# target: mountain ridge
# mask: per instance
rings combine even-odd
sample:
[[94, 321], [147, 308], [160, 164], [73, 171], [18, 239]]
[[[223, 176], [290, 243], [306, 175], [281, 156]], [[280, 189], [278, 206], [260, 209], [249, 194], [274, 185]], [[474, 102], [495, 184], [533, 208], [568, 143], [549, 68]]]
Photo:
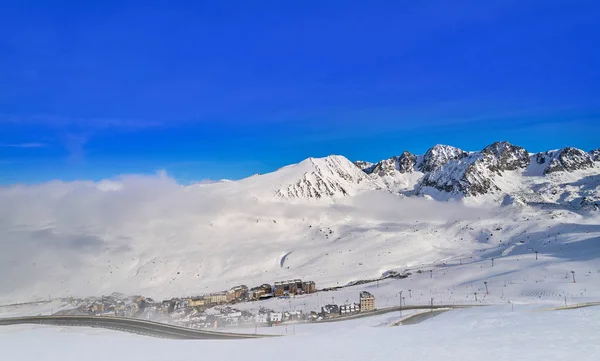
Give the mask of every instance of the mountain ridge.
[[[525, 148], [501, 140], [491, 144], [478, 151], [465, 151], [457, 147], [439, 144], [432, 147], [422, 156], [405, 151], [398, 155], [373, 163], [361, 160], [352, 162], [342, 155], [332, 155], [320, 158], [308, 158], [298, 163], [282, 167], [277, 171], [253, 177], [260, 183], [260, 189], [275, 188], [268, 192], [278, 199], [290, 201], [320, 201], [333, 202], [341, 198], [355, 196], [364, 192], [384, 190], [402, 196], [422, 196], [440, 200], [493, 198], [497, 204], [502, 204], [507, 195], [523, 201], [518, 203], [539, 203], [542, 198], [547, 203], [556, 203], [552, 198], [559, 188], [570, 194], [563, 194], [562, 200], [581, 197], [597, 202], [600, 198], [596, 191], [588, 192], [584, 195], [579, 195], [580, 191], [568, 185], [568, 180], [583, 172], [581, 176], [592, 176], [600, 174], [600, 148], [589, 152], [570, 147], [530, 154]], [[550, 195], [538, 193], [547, 184], [555, 186]]]
[[[381, 175], [364, 162], [369, 174], [343, 156], [312, 158], [264, 174], [233, 181], [182, 186], [168, 177], [122, 177], [108, 183], [70, 182], [0, 188], [2, 251], [0, 255], [0, 270], [11, 276], [0, 279], [0, 298], [3, 302], [59, 295], [86, 295], [117, 291], [127, 293], [137, 292], [155, 297], [218, 291], [240, 284], [255, 285], [280, 280], [300, 278], [314, 281], [321, 287], [330, 287], [379, 276], [389, 270], [401, 271], [473, 258], [483, 261], [499, 255], [521, 257], [532, 246], [554, 259], [559, 274], [571, 255], [588, 259], [596, 266], [598, 257], [600, 186], [600, 167], [597, 161], [590, 167], [586, 154], [569, 149], [555, 150], [538, 163], [537, 156], [509, 143], [497, 142], [476, 153], [440, 146], [428, 156], [402, 153], [384, 164]], [[564, 168], [546, 173], [554, 158]], [[584, 263], [576, 272], [598, 269]], [[426, 161], [430, 171], [424, 174], [419, 165]], [[574, 239], [585, 243], [579, 248], [572, 243]], [[527, 268], [518, 278], [527, 277]]]

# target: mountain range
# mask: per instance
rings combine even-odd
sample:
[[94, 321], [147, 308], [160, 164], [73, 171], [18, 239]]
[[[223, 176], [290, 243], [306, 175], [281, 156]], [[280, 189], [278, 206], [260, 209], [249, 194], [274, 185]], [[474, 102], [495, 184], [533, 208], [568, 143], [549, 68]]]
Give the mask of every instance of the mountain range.
[[[467, 152], [455, 147], [444, 145], [436, 145], [428, 150], [423, 156], [415, 155], [405, 151], [401, 155], [386, 159], [374, 164], [362, 161], [353, 163], [375, 179], [381, 179], [390, 191], [396, 191], [405, 195], [420, 195], [435, 194], [432, 190], [443, 192], [449, 195], [474, 196], [489, 194], [508, 194], [515, 191], [514, 183], [522, 183], [517, 192], [522, 193], [531, 187], [531, 183], [560, 182], [560, 176], [551, 178], [550, 175], [558, 173], [574, 173], [579, 171], [591, 170], [580, 175], [593, 175], [599, 172], [596, 162], [600, 160], [600, 148], [589, 152], [570, 147], [533, 154], [528, 152], [523, 148], [504, 141], [491, 144], [480, 151]], [[408, 177], [407, 174], [415, 174], [419, 176]], [[506, 185], [507, 181], [514, 185]], [[525, 196], [524, 202], [529, 199]]]
[[[452, 146], [436, 145], [420, 156], [406, 152], [378, 162], [351, 161], [340, 155], [308, 159], [266, 174], [255, 175], [241, 180], [183, 185], [163, 174], [154, 177], [126, 176], [95, 182], [76, 181], [0, 187], [0, 273], [11, 276], [0, 277], [0, 302], [14, 302], [58, 296], [82, 296], [108, 294], [115, 291], [130, 294], [138, 293], [158, 298], [218, 291], [240, 284], [255, 285], [296, 278], [316, 281], [319, 289], [377, 277], [389, 271], [414, 271], [450, 264], [458, 265], [445, 287], [453, 287], [485, 277], [490, 281], [506, 282], [506, 273], [497, 267], [482, 275], [478, 270], [490, 257], [511, 260], [510, 278], [528, 278], [532, 268], [523, 269], [519, 259], [536, 248], [545, 262], [531, 264], [541, 276], [552, 270], [560, 275], [567, 267], [580, 273], [600, 269], [600, 211], [600, 150], [588, 152], [571, 147], [534, 154], [507, 142], [496, 142], [479, 151], [465, 151]], [[460, 259], [474, 262], [466, 272]]]
[[[467, 201], [487, 201], [505, 205], [510, 204], [550, 205], [597, 210], [600, 199], [600, 192], [597, 186], [600, 182], [600, 148], [589, 152], [570, 147], [537, 153], [531, 153], [519, 146], [504, 141], [492, 143], [480, 151], [466, 151], [449, 145], [435, 145], [423, 155], [416, 155], [406, 151], [399, 155], [374, 163], [359, 161], [352, 162], [342, 156], [336, 155], [323, 158], [309, 158], [298, 164], [282, 168], [273, 173], [257, 176], [267, 184], [276, 186], [273, 196], [291, 201], [304, 200], [324, 200], [331, 201], [337, 198], [351, 196], [367, 191], [385, 190], [403, 197], [423, 197], [438, 200], [461, 199]], [[241, 184], [251, 183], [242, 179]]]

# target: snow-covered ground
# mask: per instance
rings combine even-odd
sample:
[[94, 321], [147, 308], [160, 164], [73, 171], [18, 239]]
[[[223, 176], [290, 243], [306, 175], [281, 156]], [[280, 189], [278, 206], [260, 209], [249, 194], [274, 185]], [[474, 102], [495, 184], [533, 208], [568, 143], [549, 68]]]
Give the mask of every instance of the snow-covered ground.
[[[182, 186], [164, 174], [155, 177], [129, 176], [98, 182], [52, 182], [40, 185], [0, 187], [0, 272], [0, 304], [29, 301], [67, 296], [98, 296], [111, 293], [140, 294], [158, 299], [195, 295], [228, 289], [239, 284], [250, 286], [297, 278], [316, 281], [318, 288], [343, 285], [356, 280], [376, 278], [390, 270], [413, 272], [409, 279], [397, 281], [388, 289], [373, 290], [379, 305], [393, 304], [398, 291], [412, 289], [415, 296], [406, 303], [451, 302], [473, 302], [475, 292], [482, 295], [485, 281], [491, 290], [488, 301], [558, 301], [565, 296], [573, 300], [597, 297], [600, 271], [600, 212], [564, 206], [581, 193], [592, 199], [598, 191], [598, 167], [560, 174], [527, 176], [509, 173], [497, 178], [529, 189], [552, 207], [523, 205], [518, 202], [503, 206], [484, 195], [445, 203], [418, 197], [403, 197], [378, 188], [384, 184], [370, 178], [345, 158], [335, 156], [321, 159], [310, 159], [265, 175], [257, 175], [241, 181]], [[347, 296], [340, 294], [337, 299], [352, 299], [359, 291], [355, 289]], [[569, 284], [570, 271], [574, 271], [579, 283]], [[432, 280], [426, 276], [434, 268]]]
[[[220, 342], [159, 340], [102, 330], [24, 326], [0, 327], [0, 348], [9, 359], [99, 359], [187, 360], [204, 356], [253, 360], [280, 354], [289, 359], [435, 359], [531, 360], [598, 359], [600, 341], [599, 307], [551, 312], [534, 311], [543, 307], [600, 301], [600, 212], [594, 209], [600, 193], [599, 165], [545, 175], [539, 163], [531, 163], [526, 168], [493, 173], [493, 182], [500, 191], [464, 198], [430, 187], [420, 187], [421, 196], [406, 196], [417, 189], [419, 172], [401, 174], [387, 168], [384, 178], [366, 174], [342, 156], [310, 159], [269, 174], [254, 176], [241, 181], [183, 186], [162, 173], [154, 177], [126, 176], [99, 182], [52, 182], [40, 185], [0, 187], [0, 305], [67, 296], [98, 296], [113, 293], [140, 294], [158, 299], [195, 295], [228, 289], [239, 284], [250, 286], [297, 278], [316, 281], [318, 288], [345, 285], [353, 281], [378, 278], [387, 271], [410, 272], [410, 276], [292, 298], [237, 304], [235, 308], [314, 311], [325, 305], [358, 302], [359, 291], [370, 291], [376, 298], [376, 308], [399, 306], [401, 293], [406, 305], [487, 304], [491, 307], [450, 311], [416, 326], [386, 327], [400, 318], [399, 312], [343, 322], [289, 326], [285, 338]], [[47, 314], [67, 307], [60, 303], [0, 307], [0, 317]], [[460, 181], [458, 174], [443, 174], [435, 183]], [[262, 328], [264, 332], [286, 334], [286, 327]], [[482, 171], [471, 175], [485, 175], [490, 172], [481, 162]]]
[[40, 326], [10, 326], [0, 328], [0, 348], [3, 358], [14, 360], [88, 360], [92, 361], [117, 360], [148, 360], [233, 359], [249, 361], [282, 358], [289, 360], [367, 360], [416, 359], [424, 361], [445, 359], [460, 360], [581, 360], [597, 360], [600, 353], [600, 307], [594, 307], [561, 311], [538, 311], [530, 306], [516, 307], [512, 312], [510, 305], [449, 311], [416, 325], [393, 327], [386, 326], [389, 316], [326, 324], [296, 325], [293, 330], [288, 326], [288, 336], [276, 338], [226, 341], [182, 341], [158, 339], [106, 330], [82, 328], [59, 328]]
[[61, 302], [57, 300], [53, 300], [50, 302], [45, 302], [37, 304], [28, 304], [12, 305], [8, 306], [6, 305], [0, 306], [0, 318], [27, 316], [50, 315], [59, 311], [72, 308], [74, 307], [67, 302]]

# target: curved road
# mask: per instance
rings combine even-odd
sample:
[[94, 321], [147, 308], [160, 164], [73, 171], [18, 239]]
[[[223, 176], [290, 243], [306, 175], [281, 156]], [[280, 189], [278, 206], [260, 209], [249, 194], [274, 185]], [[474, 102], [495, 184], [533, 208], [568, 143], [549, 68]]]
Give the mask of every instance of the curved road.
[[446, 305], [443, 304], [439, 305], [435, 305], [433, 308], [429, 305], [401, 306], [397, 306], [384, 308], [380, 309], [376, 309], [372, 311], [361, 312], [353, 315], [341, 317], [329, 318], [314, 322], [317, 323], [324, 323], [345, 321], [354, 319], [374, 316], [383, 314], [387, 313], [403, 311], [408, 310], [434, 310], [442, 308], [447, 309], [457, 309], [475, 307], [482, 307], [487, 306], [486, 304], [462, 305]]
[[241, 339], [271, 337], [277, 337], [272, 335], [257, 335], [219, 332], [198, 330], [145, 320], [107, 316], [109, 317], [89, 316], [32, 316], [28, 317], [21, 317], [0, 319], [0, 325], [33, 324], [55, 325], [62, 326], [77, 326], [96, 327], [122, 331], [127, 332], [156, 337], [174, 339]]
[[435, 309], [430, 311], [426, 312], [417, 313], [409, 316], [393, 324], [392, 326], [399, 326], [414, 325], [423, 322], [428, 319], [432, 318], [440, 314], [451, 310], [449, 309]]

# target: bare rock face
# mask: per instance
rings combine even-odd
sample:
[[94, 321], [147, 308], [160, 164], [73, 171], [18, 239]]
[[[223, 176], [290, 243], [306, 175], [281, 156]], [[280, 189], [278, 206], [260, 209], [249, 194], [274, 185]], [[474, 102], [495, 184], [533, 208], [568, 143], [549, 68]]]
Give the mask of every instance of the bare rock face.
[[489, 170], [498, 173], [505, 171], [514, 171], [514, 170], [527, 168], [530, 163], [529, 153], [524, 148], [510, 144], [509, 142], [504, 141], [502, 142], [496, 142], [484, 148], [481, 152], [483, 156], [481, 160]]
[[468, 153], [458, 148], [446, 145], [440, 145], [438, 144], [427, 151], [423, 158], [423, 161], [420, 163], [419, 168], [423, 173], [431, 172], [441, 167], [450, 161], [455, 160], [460, 160], [468, 156]]
[[363, 171], [368, 174], [370, 174], [373, 172], [373, 168], [374, 168], [376, 164], [370, 162], [358, 160], [354, 162], [355, 165]]
[[416, 156], [406, 151], [399, 156], [395, 156], [391, 158], [381, 161], [374, 165], [371, 170], [371, 174], [376, 174], [382, 177], [385, 176], [393, 176], [395, 172], [404, 173], [413, 173], [417, 158]]
[[557, 172], [571, 172], [594, 167], [594, 161], [591, 154], [579, 149], [571, 147], [567, 147], [556, 151], [549, 151], [542, 153], [538, 153], [536, 156], [536, 162], [539, 164], [547, 164], [543, 174], [549, 174]]
[[439, 190], [452, 193], [460, 193], [473, 196], [500, 190], [494, 183], [494, 177], [501, 176], [503, 172], [526, 168], [530, 163], [528, 152], [524, 149], [506, 142], [497, 142], [485, 147], [482, 151], [464, 155], [454, 152], [457, 156], [427, 173], [423, 179], [423, 185], [433, 187]]
[[[600, 161], [600, 148], [588, 153], [579, 149], [569, 147], [553, 151], [542, 152], [532, 156], [523, 148], [502, 140], [489, 145], [479, 152], [467, 152], [455, 147], [444, 145], [437, 145], [428, 150], [424, 156], [416, 156], [408, 152], [402, 154], [369, 166], [365, 171], [371, 175], [374, 180], [381, 176], [384, 188], [393, 191], [395, 185], [400, 184], [411, 192], [402, 194], [429, 194], [432, 188], [438, 191], [465, 196], [476, 196], [491, 193], [502, 192], [502, 187], [520, 178], [506, 178], [532, 175], [527, 173], [510, 175], [506, 173], [528, 169], [532, 161], [540, 165], [532, 168], [534, 173], [539, 171], [546, 175], [558, 172], [567, 172], [596, 167], [595, 161]], [[415, 175], [405, 176], [413, 172]], [[594, 197], [594, 206], [597, 204]]]
[[398, 159], [397, 166], [397, 170], [401, 173], [412, 173], [414, 170], [417, 161], [417, 157], [413, 154], [407, 151], [404, 151], [400, 157]]
[[309, 158], [293, 166], [293, 168], [284, 168], [284, 171], [292, 175], [288, 178], [284, 178], [281, 182], [280, 188], [276, 190], [275, 194], [278, 198], [293, 199], [309, 199], [334, 198], [346, 196], [351, 196], [363, 190], [375, 190], [379, 189], [378, 183], [372, 179], [343, 156], [332, 155], [324, 158]]

